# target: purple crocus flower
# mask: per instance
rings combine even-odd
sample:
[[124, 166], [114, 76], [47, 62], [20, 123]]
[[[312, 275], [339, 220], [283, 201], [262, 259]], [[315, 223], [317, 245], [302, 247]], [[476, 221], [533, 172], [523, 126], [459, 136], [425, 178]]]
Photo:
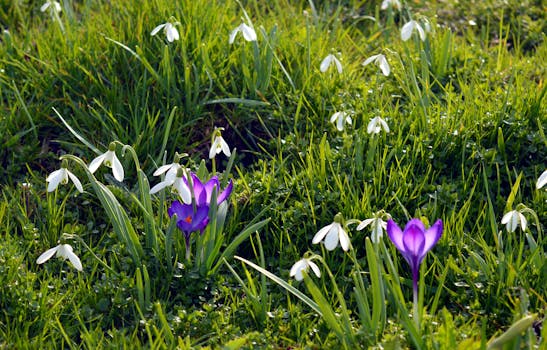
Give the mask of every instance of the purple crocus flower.
[[177, 218], [177, 226], [185, 235], [187, 259], [189, 258], [190, 248], [190, 237], [191, 233], [199, 230], [201, 235], [209, 222], [208, 211], [209, 213], [209, 206], [207, 205], [196, 206], [195, 211], [192, 204], [185, 204], [178, 201], [174, 201], [168, 211], [169, 216], [171, 217], [176, 214]]
[[217, 205], [219, 205], [228, 198], [231, 193], [233, 188], [233, 183], [231, 179], [229, 183], [225, 189], [220, 193], [220, 183], [218, 177], [214, 176], [204, 184], [201, 181], [196, 174], [192, 173], [191, 172], [191, 176], [193, 185], [193, 193], [196, 200], [196, 204], [199, 208], [199, 206], [205, 205], [209, 206], [214, 188], [216, 187], [217, 193]]
[[443, 225], [440, 219], [435, 222], [434, 225], [426, 230], [424, 225], [421, 220], [415, 218], [409, 221], [406, 225], [404, 231], [391, 219], [387, 221], [387, 234], [391, 240], [409, 264], [412, 272], [413, 282], [414, 301], [417, 305], [419, 269], [420, 265], [428, 251], [431, 250], [441, 237], [443, 229]]

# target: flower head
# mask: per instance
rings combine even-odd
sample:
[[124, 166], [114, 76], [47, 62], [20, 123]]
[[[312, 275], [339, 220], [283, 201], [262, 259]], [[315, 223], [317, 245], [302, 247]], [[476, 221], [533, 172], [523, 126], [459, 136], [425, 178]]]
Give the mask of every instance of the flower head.
[[390, 67], [384, 54], [378, 54], [372, 56], [368, 58], [363, 62], [363, 66], [365, 66], [373, 62], [378, 65], [382, 72], [385, 76], [389, 76], [390, 72]]
[[241, 32], [245, 40], [249, 42], [257, 40], [257, 36], [255, 30], [250, 26], [244, 23], [242, 23], [232, 31], [229, 36], [229, 44], [233, 44], [234, 41], [236, 36], [239, 32]]
[[60, 13], [62, 9], [60, 3], [57, 1], [52, 0], [48, 0], [40, 7], [40, 11], [43, 12], [45, 12], [49, 8], [51, 12], [55, 11], [56, 13]]
[[204, 205], [209, 206], [211, 201], [213, 191], [216, 189], [217, 193], [217, 205], [219, 205], [229, 197], [232, 191], [233, 187], [233, 183], [231, 180], [225, 189], [220, 193], [220, 183], [217, 176], [214, 176], [210, 179], [204, 184], [201, 181], [197, 175], [193, 173], [191, 173], [192, 184], [193, 188], [193, 193], [196, 200], [196, 206], [202, 206]]
[[89, 164], [88, 168], [91, 173], [97, 172], [96, 171], [102, 163], [103, 164], [112, 169], [115, 180], [122, 182], [124, 178], [124, 171], [123, 167], [121, 163], [117, 157], [115, 151], [116, 146], [114, 142], [109, 145], [109, 149], [104, 153], [96, 158]]
[[330, 119], [330, 122], [336, 124], [336, 128], [340, 131], [344, 131], [345, 124], [347, 124], [351, 125], [352, 123], [352, 119], [348, 112], [346, 112], [340, 111], [342, 112], [337, 112], [332, 115]]
[[401, 4], [399, 0], [383, 0], [382, 4], [381, 5], [381, 10], [385, 10], [389, 7], [391, 6], [391, 7], [396, 9], [399, 10], [401, 9]]
[[58, 186], [60, 184], [67, 184], [69, 178], [70, 178], [80, 193], [83, 193], [83, 188], [81, 183], [77, 177], [71, 172], [67, 168], [67, 164], [65, 160], [62, 163], [61, 168], [53, 172], [46, 178], [46, 182], [48, 182], [47, 191], [50, 192], [54, 191]]
[[[372, 232], [371, 239], [373, 243], [379, 243], [380, 239], [383, 235], [383, 231], [387, 229], [387, 222], [382, 219], [384, 212], [380, 211], [373, 215], [373, 217], [368, 219], [363, 220], [357, 227], [356, 229], [360, 231], [368, 226], [371, 226]], [[384, 214], [388, 217], [391, 216], [388, 214]]]
[[443, 229], [443, 225], [441, 220], [437, 220], [430, 228], [426, 229], [421, 220], [416, 218], [409, 221], [405, 227], [404, 232], [391, 218], [387, 223], [387, 233], [390, 239], [409, 264], [413, 275], [414, 287], [417, 289], [418, 276], [419, 272], [419, 266], [429, 250], [431, 250], [441, 237]]
[[191, 192], [188, 186], [187, 181], [185, 174], [185, 169], [182, 168], [179, 163], [174, 163], [162, 166], [155, 171], [153, 175], [158, 176], [164, 173], [166, 173], [164, 180], [154, 186], [150, 190], [150, 194], [154, 194], [167, 187], [171, 186], [174, 193], [178, 194], [184, 203], [189, 204], [192, 202]]
[[303, 276], [302, 272], [304, 271], [307, 273], [310, 267], [315, 274], [319, 279], [321, 277], [321, 273], [318, 267], [312, 260], [307, 258], [303, 258], [295, 263], [291, 268], [290, 272], [290, 276], [295, 278], [298, 282], [303, 280]]
[[547, 184], [547, 170], [545, 170], [540, 176], [537, 181], [536, 186], [537, 189], [540, 189]]
[[228, 157], [232, 156], [231, 155], [231, 152], [228, 145], [221, 135], [221, 130], [223, 130], [223, 128], [215, 128], [215, 130], [213, 133], [211, 148], [209, 154], [209, 158], [212, 159], [218, 154], [222, 152], [223, 153]]
[[331, 54], [328, 54], [323, 60], [320, 65], [320, 70], [322, 73], [326, 72], [332, 63], [334, 62], [335, 65], [339, 74], [341, 74], [343, 70], [342, 65], [335, 55]]
[[72, 264], [78, 271], [82, 271], [83, 269], [81, 262], [77, 255], [73, 251], [72, 245], [67, 244], [61, 244], [53, 248], [49, 249], [39, 256], [35, 263], [41, 264], [47, 261], [56, 254], [58, 258], [68, 259]]
[[168, 210], [169, 217], [173, 217], [176, 214], [177, 226], [183, 233], [185, 237], [187, 254], [189, 257], [190, 237], [192, 232], [199, 231], [201, 235], [208, 224], [209, 220], [208, 214], [209, 208], [207, 205], [197, 206], [194, 211], [194, 206], [191, 204], [184, 204], [178, 201], [174, 201]]
[[513, 210], [508, 212], [502, 217], [501, 223], [506, 225], [507, 231], [509, 232], [513, 232], [518, 228], [516, 227], [521, 226], [523, 232], [524, 231], [525, 231], [527, 227], [527, 220], [521, 212], [517, 210]]
[[407, 41], [411, 36], [414, 30], [418, 31], [419, 36], [422, 41], [425, 41], [426, 37], [426, 35], [425, 31], [422, 27], [417, 21], [413, 20], [412, 20], [403, 25], [403, 26], [401, 30], [401, 38], [403, 41]]
[[324, 244], [326, 249], [330, 251], [334, 250], [338, 245], [339, 241], [341, 246], [344, 251], [348, 251], [350, 247], [350, 241], [349, 237], [347, 233], [344, 229], [341, 224], [341, 214], [336, 214], [334, 222], [320, 229], [313, 238], [312, 243], [317, 244], [324, 240]]
[[372, 118], [368, 124], [367, 127], [367, 133], [372, 134], [377, 134], [383, 129], [388, 134], [390, 130], [388, 125], [385, 120], [380, 117], [376, 116], [376, 117]]
[[161, 29], [163, 29], [167, 39], [170, 42], [181, 39], [180, 38], [179, 33], [175, 26], [181, 24], [178, 22], [173, 20], [159, 25], [154, 28], [151, 33], [151, 36], [155, 36]]

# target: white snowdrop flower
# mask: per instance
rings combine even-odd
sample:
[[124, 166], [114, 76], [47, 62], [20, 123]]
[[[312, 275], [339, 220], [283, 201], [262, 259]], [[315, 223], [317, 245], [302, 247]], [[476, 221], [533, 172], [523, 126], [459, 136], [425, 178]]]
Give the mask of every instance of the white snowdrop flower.
[[344, 251], [348, 251], [350, 247], [350, 241], [349, 237], [347, 233], [344, 229], [339, 221], [341, 220], [341, 214], [336, 214], [334, 222], [320, 229], [313, 238], [312, 241], [313, 244], [317, 244], [324, 240], [324, 244], [326, 249], [330, 251], [334, 250], [338, 245], [339, 241], [341, 246]]
[[396, 9], [399, 10], [401, 9], [401, 4], [399, 0], [383, 0], [382, 4], [381, 5], [381, 10], [385, 10], [389, 7], [391, 6], [391, 7]]
[[48, 181], [47, 192], [51, 192], [57, 189], [59, 184], [67, 184], [69, 178], [70, 178], [80, 193], [83, 193], [83, 188], [81, 183], [79, 179], [71, 172], [67, 168], [66, 161], [63, 161], [60, 169], [53, 172], [46, 178], [46, 183]]
[[419, 36], [422, 41], [425, 41], [426, 37], [426, 32], [418, 22], [414, 20], [412, 20], [403, 25], [403, 26], [401, 30], [401, 38], [403, 41], [407, 41], [411, 36], [414, 30], [418, 31]]
[[67, 244], [61, 244], [53, 248], [49, 249], [39, 256], [35, 263], [41, 264], [47, 261], [56, 254], [56, 256], [65, 260], [68, 259], [72, 264], [78, 271], [82, 271], [83, 269], [81, 262], [78, 256], [74, 253], [71, 245]]
[[212, 159], [218, 154], [223, 153], [228, 157], [230, 157], [231, 156], [231, 152], [229, 147], [225, 140], [223, 138], [221, 134], [221, 130], [224, 130], [224, 128], [215, 128], [215, 130], [213, 133], [212, 142], [209, 154], [209, 158]]
[[337, 59], [335, 55], [331, 54], [330, 54], [324, 58], [320, 65], [320, 70], [322, 73], [326, 72], [332, 63], [334, 62], [335, 65], [339, 74], [341, 74], [343, 70], [341, 62]]
[[388, 125], [386, 121], [380, 117], [376, 116], [376, 117], [372, 118], [368, 124], [367, 127], [367, 133], [370, 134], [377, 134], [383, 129], [388, 134], [390, 130]]
[[290, 272], [290, 276], [295, 278], [298, 282], [303, 280], [303, 276], [302, 272], [304, 271], [307, 273], [309, 270], [311, 268], [315, 275], [319, 278], [321, 277], [321, 273], [318, 267], [312, 260], [307, 258], [303, 258], [295, 263], [291, 268]]
[[88, 168], [91, 173], [95, 173], [101, 164], [103, 164], [112, 169], [113, 175], [116, 180], [122, 182], [124, 178], [124, 171], [123, 167], [121, 163], [117, 157], [115, 152], [116, 146], [113, 141], [109, 146], [109, 150], [97, 157], [89, 164]]
[[159, 25], [154, 28], [151, 33], [151, 36], [155, 36], [161, 29], [164, 29], [164, 32], [168, 41], [171, 42], [181, 39], [178, 31], [175, 26], [180, 24], [181, 23], [175, 21], [171, 21]]
[[[382, 214], [385, 212], [381, 211], [377, 213], [371, 218], [367, 219], [360, 222], [356, 229], [359, 231], [367, 227], [367, 226], [371, 226], [372, 232], [371, 239], [373, 243], [378, 243], [383, 235], [383, 233], [387, 228], [387, 222], [382, 219]], [[386, 214], [387, 217], [392, 217], [388, 214]]]
[[62, 10], [60, 3], [58, 1], [48, 0], [40, 7], [40, 11], [43, 12], [44, 12], [49, 9], [51, 10], [49, 11], [55, 11], [56, 13], [60, 13]]
[[250, 26], [244, 23], [242, 23], [231, 32], [230, 31], [229, 40], [229, 44], [233, 44], [235, 38], [239, 32], [241, 32], [245, 40], [249, 42], [258, 40], [257, 39], [257, 35], [254, 29]]
[[345, 127], [345, 123], [346, 124], [352, 125], [352, 119], [348, 112], [346, 112], [340, 111], [342, 112], [337, 112], [332, 115], [330, 119], [330, 122], [336, 125], [336, 127], [339, 131], [343, 131]]
[[378, 65], [382, 72], [385, 76], [389, 76], [390, 74], [390, 67], [384, 54], [378, 54], [372, 56], [368, 58], [363, 62], [363, 66], [365, 66], [373, 62]]
[[166, 172], [164, 180], [154, 186], [150, 190], [149, 194], [154, 194], [167, 187], [171, 187], [173, 192], [179, 195], [182, 200], [185, 204], [192, 204], [192, 195], [189, 187], [187, 183], [185, 175], [185, 171], [180, 164], [176, 163], [171, 164], [162, 166], [155, 171], [153, 175], [158, 176]]
[[509, 232], [513, 232], [518, 228], [516, 227], [521, 226], [522, 231], [525, 231], [527, 226], [527, 220], [522, 213], [517, 210], [512, 210], [505, 214], [502, 218], [501, 223], [506, 225], [507, 231]]

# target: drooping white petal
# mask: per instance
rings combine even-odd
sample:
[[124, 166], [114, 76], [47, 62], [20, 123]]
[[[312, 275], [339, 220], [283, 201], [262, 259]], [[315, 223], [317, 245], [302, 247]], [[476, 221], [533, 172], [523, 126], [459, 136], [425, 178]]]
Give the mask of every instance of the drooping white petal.
[[173, 188], [177, 193], [185, 204], [190, 204], [192, 203], [192, 199], [190, 189], [189, 189], [187, 184], [181, 179], [183, 178], [178, 178], [174, 181], [173, 186]]
[[339, 131], [343, 131], [344, 129], [344, 119], [343, 115], [340, 115], [337, 119], [337, 128]]
[[37, 264], [41, 264], [47, 261], [56, 253], [59, 248], [59, 246], [57, 246], [52, 248], [51, 248], [46, 251], [39, 256], [36, 261]]
[[309, 266], [310, 266], [312, 270], [319, 279], [321, 277], [321, 273], [318, 266], [312, 261], [308, 259], [307, 258], [307, 262]]
[[112, 152], [113, 154], [111, 167], [112, 165], [113, 174], [116, 180], [122, 182], [124, 178], [124, 171], [123, 167], [121, 163], [117, 157], [114, 152]]
[[237, 34], [240, 30], [239, 26], [236, 28], [230, 33], [229, 38], [229, 44], [233, 44], [234, 41]]
[[79, 192], [82, 193], [83, 193], [83, 187], [80, 181], [74, 174], [67, 170], [66, 171], [67, 173], [70, 178]]
[[330, 251], [334, 250], [338, 245], [339, 239], [339, 224], [335, 223], [334, 222], [329, 231], [325, 237], [324, 242], [325, 248]]
[[51, 4], [49, 0], [47, 1], [40, 7], [40, 11], [43, 12], [45, 12]]
[[96, 171], [103, 162], [107, 155], [107, 153], [103, 153], [94, 159], [88, 166], [89, 171], [92, 173], [96, 172]]
[[249, 42], [251, 41], [255, 41], [257, 40], [257, 36], [255, 30], [251, 27], [247, 25], [244, 23], [243, 22], [240, 26], [240, 29], [242, 33], [245, 40]]
[[46, 178], [46, 182], [48, 182], [47, 192], [51, 192], [55, 190], [61, 182], [66, 182], [65, 178], [67, 177], [66, 169], [64, 167], [53, 172]]
[[165, 27], [168, 23], [164, 23], [162, 24], [161, 24], [154, 28], [151, 33], [151, 36], [155, 36], [161, 29]]
[[352, 125], [352, 120], [351, 115], [350, 117], [349, 115], [345, 117], [345, 122], [350, 125]]
[[149, 194], [154, 194], [158, 192], [168, 186], [172, 185], [172, 183], [168, 183], [167, 181], [162, 181], [151, 188]]
[[346, 231], [342, 228], [340, 224], [338, 224], [339, 226], [338, 234], [341, 246], [344, 251], [348, 251], [350, 247], [350, 240], [348, 235]]
[[403, 25], [403, 26], [401, 29], [401, 38], [403, 41], [407, 41], [411, 36], [416, 23], [414, 20], [412, 20]]
[[171, 23], [167, 23], [165, 29], [167, 40], [170, 42], [172, 42], [179, 39], [180, 38], [179, 33], [175, 26]]
[[416, 23], [416, 25], [415, 26], [419, 34], [420, 39], [423, 41], [425, 41], [426, 37], [426, 34], [423, 28], [422, 28], [420, 24]]
[[512, 213], [510, 221], [508, 225], [508, 228], [510, 225], [510, 232], [514, 232], [518, 226], [519, 221], [519, 217], [517, 212], [513, 210], [513, 215]]
[[364, 66], [365, 66], [376, 60], [379, 55], [380, 57], [380, 54], [376, 55], [371, 56], [365, 60], [362, 64]]
[[329, 231], [334, 224], [335, 223], [332, 223], [322, 228], [317, 232], [312, 240], [312, 244], [316, 244], [323, 240], [323, 239], [325, 236]]
[[507, 224], [511, 217], [513, 213], [513, 211], [511, 211], [507, 213], [502, 217], [501, 223], [503, 224]]
[[333, 55], [333, 60], [336, 66], [338, 72], [340, 75], [343, 71], [342, 65], [340, 61], [334, 56]]
[[390, 67], [385, 56], [384, 55], [380, 55], [378, 58], [378, 64], [382, 72], [385, 76], [389, 76], [390, 72]]
[[82, 271], [83, 269], [81, 262], [77, 255], [73, 252], [73, 247], [68, 244], [62, 244], [57, 247], [57, 256], [62, 258], [64, 259], [68, 259], [72, 264], [78, 271]]
[[220, 140], [219, 142], [218, 136], [217, 138], [216, 136], [211, 146], [209, 154], [209, 158], [212, 159], [216, 156], [219, 144]]
[[537, 181], [536, 186], [537, 189], [540, 189], [547, 184], [547, 170], [545, 170], [540, 176]]
[[68, 259], [72, 264], [78, 271], [82, 271], [83, 269], [82, 263], [81, 262], [78, 256], [74, 253], [73, 254], [72, 247], [66, 254], [66, 256]]
[[362, 221], [360, 223], [356, 228], [356, 230], [360, 231], [372, 223], [375, 219], [374, 218], [370, 218]]
[[219, 137], [220, 139], [220, 143], [222, 151], [227, 157], [229, 157], [231, 156], [231, 152], [228, 145], [225, 140], [221, 137]]
[[320, 65], [320, 71], [324, 73], [325, 72], [326, 72], [334, 58], [335, 57], [331, 54], [330, 54], [324, 58]]
[[519, 212], [518, 215], [520, 220], [520, 224], [523, 232], [524, 230], [525, 232], [527, 225], [527, 220], [523, 214]]
[[371, 237], [371, 241], [374, 243], [378, 243], [380, 239], [383, 235], [383, 229], [381, 225], [378, 221], [380, 221], [380, 219], [377, 219], [374, 221], [373, 228]]
[[61, 12], [62, 9], [60, 3], [56, 1], [54, 1], [54, 4], [53, 2], [55, 9], [55, 10], [57, 13]]
[[379, 122], [382, 127], [386, 133], [389, 133], [390, 131], [389, 127], [386, 121], [383, 119], [379, 117]]
[[298, 261], [292, 266], [292, 267], [290, 271], [290, 276], [295, 278], [298, 281], [302, 281], [303, 278], [302, 271], [306, 271], [308, 268], [308, 263], [306, 259], [302, 259]]
[[153, 174], [153, 176], [158, 176], [162, 174], [171, 169], [171, 167], [178, 165], [179, 164], [170, 163], [172, 164], [168, 164], [160, 166]]
[[506, 225], [508, 232], [513, 232], [516, 228], [518, 215], [515, 215], [516, 211], [513, 210], [505, 214], [502, 218], [501, 223]]

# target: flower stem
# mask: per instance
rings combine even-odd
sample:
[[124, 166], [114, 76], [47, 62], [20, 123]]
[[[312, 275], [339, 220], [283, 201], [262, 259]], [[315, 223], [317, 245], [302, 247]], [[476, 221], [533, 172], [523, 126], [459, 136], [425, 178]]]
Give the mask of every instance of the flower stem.
[[419, 306], [418, 300], [419, 296], [418, 282], [419, 278], [419, 268], [414, 271], [412, 271], [413, 277], [413, 318], [415, 322], [416, 329], [419, 334], [420, 330]]

